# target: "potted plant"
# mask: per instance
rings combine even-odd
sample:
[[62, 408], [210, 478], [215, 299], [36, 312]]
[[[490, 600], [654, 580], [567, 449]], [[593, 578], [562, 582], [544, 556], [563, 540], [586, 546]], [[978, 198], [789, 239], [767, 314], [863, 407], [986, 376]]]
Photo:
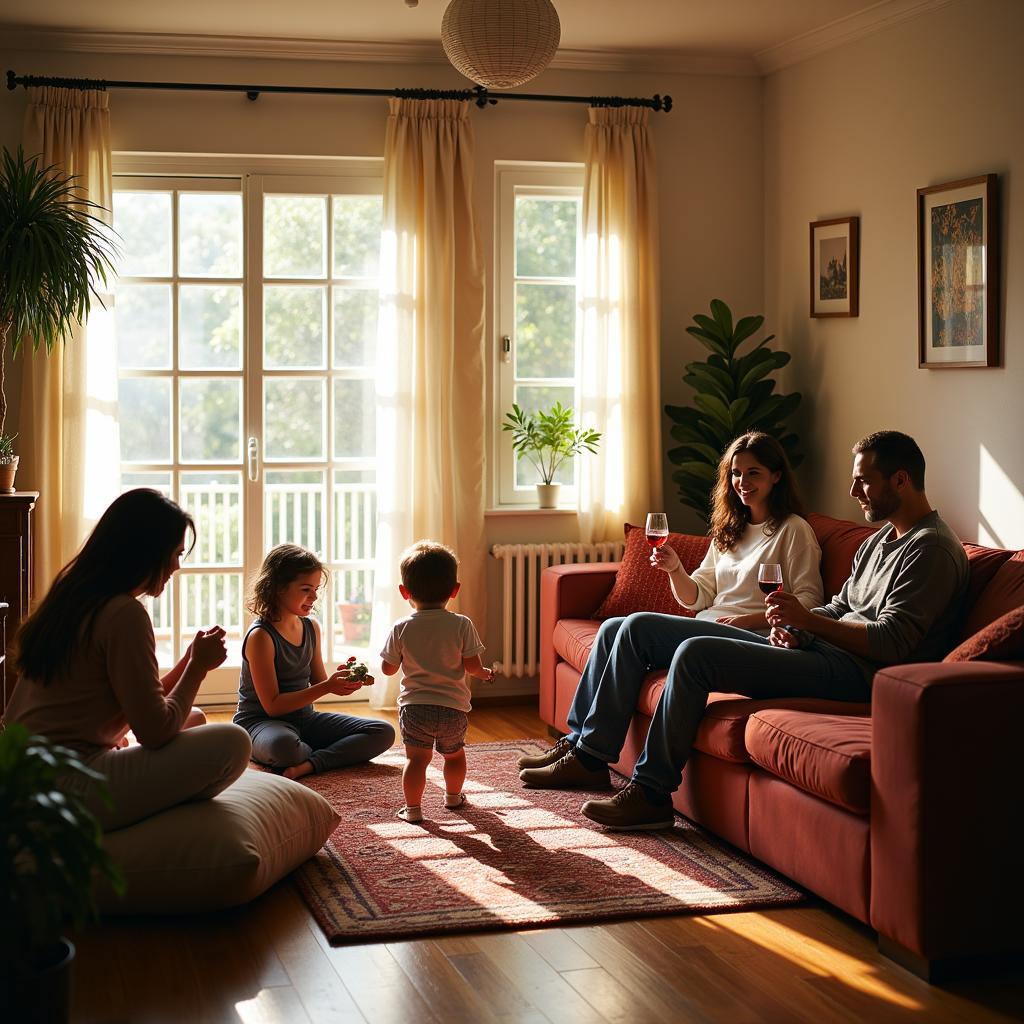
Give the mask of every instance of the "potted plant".
[[80, 797], [58, 788], [57, 781], [81, 776], [100, 786], [104, 777], [86, 766], [73, 751], [31, 734], [20, 724], [9, 724], [0, 735], [0, 819], [4, 824], [0, 840], [0, 984], [4, 993], [3, 1004], [15, 1020], [67, 1020], [74, 947], [60, 932], [69, 923], [79, 927], [94, 916], [93, 885], [96, 872], [106, 876], [117, 891], [123, 889], [120, 875], [103, 848], [101, 828]]
[[337, 607], [343, 630], [344, 642], [350, 644], [363, 644], [368, 639], [372, 609], [361, 590], [347, 597], [345, 601], [338, 601]]
[[706, 362], [689, 362], [682, 380], [696, 391], [692, 406], [665, 406], [665, 411], [674, 423], [669, 434], [679, 444], [667, 452], [669, 460], [678, 467], [671, 478], [677, 483], [680, 500], [708, 521], [710, 499], [721, 454], [734, 438], [748, 431], [763, 431], [779, 440], [794, 468], [802, 460], [798, 437], [783, 424], [801, 402], [801, 393], [774, 394], [775, 383], [768, 375], [791, 361], [788, 353], [767, 348], [774, 335], [763, 338], [741, 357], [737, 349], [760, 329], [765, 319], [761, 315], [743, 317], [734, 324], [730, 308], [718, 298], [711, 302], [712, 317], [695, 314], [696, 325], [685, 329], [711, 352]]
[[537, 486], [539, 508], [557, 508], [559, 485], [553, 481], [561, 464], [585, 451], [595, 454], [602, 435], [593, 429], [575, 428], [572, 408], [566, 408], [557, 402], [550, 410], [527, 414], [515, 403], [507, 415], [501, 430], [511, 432], [513, 450], [518, 458], [525, 458], [536, 469], [540, 479]]
[[42, 166], [37, 158], [27, 159], [21, 146], [14, 155], [5, 146], [0, 163], [0, 437], [9, 443], [11, 462], [17, 467], [17, 457], [13, 452], [13, 438], [4, 433], [7, 410], [5, 391], [5, 362], [8, 346], [13, 357], [26, 339], [35, 353], [42, 343], [48, 355], [59, 340], [63, 340], [74, 325], [86, 321], [98, 283], [106, 284], [117, 254], [112, 232], [95, 213], [104, 209], [83, 196], [74, 179], [55, 166]]
[[0, 493], [15, 493], [14, 480], [19, 460], [19, 456], [14, 453], [13, 443], [17, 435], [9, 435], [0, 433]]

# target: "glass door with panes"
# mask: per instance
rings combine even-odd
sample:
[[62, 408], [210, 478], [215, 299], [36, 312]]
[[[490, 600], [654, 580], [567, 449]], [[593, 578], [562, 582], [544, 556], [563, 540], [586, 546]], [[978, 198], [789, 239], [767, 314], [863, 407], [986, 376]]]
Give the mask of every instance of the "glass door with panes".
[[269, 548], [288, 542], [314, 550], [331, 572], [315, 613], [322, 623], [326, 665], [365, 651], [369, 636], [376, 508], [375, 369], [381, 205], [379, 178], [342, 176], [236, 174], [214, 177], [115, 176], [114, 219], [124, 251], [114, 304], [118, 336], [122, 487], [153, 486], [179, 502], [196, 520], [197, 543], [160, 599], [150, 601], [161, 666], [174, 665], [197, 630], [217, 621], [227, 629], [229, 658], [203, 682], [201, 701], [232, 702], [237, 688], [241, 641], [249, 619], [245, 591]]

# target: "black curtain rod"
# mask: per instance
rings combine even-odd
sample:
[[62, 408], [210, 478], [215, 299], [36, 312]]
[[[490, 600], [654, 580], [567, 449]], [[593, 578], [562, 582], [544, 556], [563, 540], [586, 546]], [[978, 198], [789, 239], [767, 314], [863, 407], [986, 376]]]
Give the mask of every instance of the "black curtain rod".
[[443, 99], [472, 101], [481, 108], [506, 100], [577, 103], [598, 107], [645, 107], [657, 111], [670, 112], [673, 98], [656, 94], [652, 97], [578, 96], [499, 92], [496, 96], [483, 86], [460, 90], [441, 90], [414, 88], [377, 89], [330, 87], [266, 85], [261, 86], [217, 83], [115, 81], [30, 75], [19, 76], [12, 70], [7, 70], [7, 89], [13, 91], [19, 86], [29, 87], [50, 86], [84, 90], [131, 89], [147, 90], [244, 92], [251, 102], [264, 93], [367, 96], [379, 96], [416, 99]]

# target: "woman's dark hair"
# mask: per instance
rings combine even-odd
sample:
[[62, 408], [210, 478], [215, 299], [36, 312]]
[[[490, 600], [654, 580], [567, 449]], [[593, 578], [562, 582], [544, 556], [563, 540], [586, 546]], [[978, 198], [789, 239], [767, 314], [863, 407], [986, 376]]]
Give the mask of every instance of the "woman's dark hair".
[[743, 504], [732, 485], [731, 475], [733, 458], [740, 452], [748, 452], [772, 473], [780, 472], [779, 480], [773, 486], [768, 499], [768, 515], [763, 530], [770, 537], [790, 514], [803, 514], [803, 507], [789, 463], [781, 444], [773, 437], [761, 432], [748, 432], [736, 438], [723, 455], [719, 463], [717, 480], [713, 494], [710, 534], [719, 551], [731, 550], [743, 534], [749, 522], [750, 514], [749, 508]]
[[322, 581], [327, 579], [327, 570], [315, 554], [297, 545], [285, 544], [273, 548], [266, 556], [250, 588], [250, 597], [247, 606], [251, 613], [260, 619], [273, 620], [278, 617], [278, 602], [280, 591], [299, 577], [315, 571], [320, 572]]
[[195, 526], [192, 517], [159, 491], [148, 489], [133, 489], [116, 498], [105, 511], [76, 556], [58, 574], [40, 605], [23, 623], [17, 637], [17, 666], [22, 675], [45, 684], [71, 668], [75, 651], [87, 641], [97, 612], [114, 596], [156, 589], [172, 572], [175, 555], [188, 530], [192, 535], [188, 550], [195, 544]]

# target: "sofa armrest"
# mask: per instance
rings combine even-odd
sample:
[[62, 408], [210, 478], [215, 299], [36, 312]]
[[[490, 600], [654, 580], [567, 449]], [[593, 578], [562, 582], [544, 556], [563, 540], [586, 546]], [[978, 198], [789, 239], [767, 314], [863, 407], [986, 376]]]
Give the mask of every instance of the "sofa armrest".
[[1024, 903], [1015, 879], [1019, 869], [1019, 827], [1024, 818], [1024, 791], [1020, 783], [1020, 738], [1024, 714], [1024, 663], [969, 662], [916, 664], [890, 667], [875, 674], [872, 702], [871, 923], [879, 933], [928, 961], [1021, 948], [1019, 922]]
[[558, 660], [552, 641], [555, 625], [562, 618], [589, 618], [612, 589], [617, 571], [621, 563], [615, 562], [556, 565], [546, 568], [541, 575], [539, 645], [540, 649], [539, 714], [549, 725], [555, 726], [555, 670]]

